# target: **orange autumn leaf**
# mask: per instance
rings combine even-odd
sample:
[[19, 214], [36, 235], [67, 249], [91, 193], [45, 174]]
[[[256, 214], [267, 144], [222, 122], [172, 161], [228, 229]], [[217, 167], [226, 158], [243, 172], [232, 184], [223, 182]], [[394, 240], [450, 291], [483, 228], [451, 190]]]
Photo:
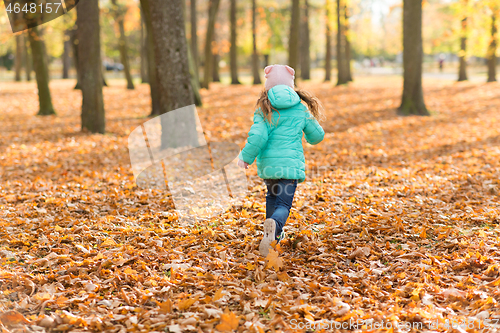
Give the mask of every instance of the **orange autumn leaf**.
[[278, 272], [277, 276], [279, 280], [283, 282], [287, 282], [291, 280], [290, 276], [284, 271], [279, 273]]
[[127, 267], [124, 271], [125, 274], [133, 275], [137, 275], [139, 273], [136, 270], [132, 269], [129, 267]]
[[223, 288], [219, 288], [214, 295], [212, 299], [213, 302], [217, 301], [222, 298], [225, 295], [225, 291], [224, 293]]
[[495, 280], [488, 283], [489, 286], [497, 287], [500, 286], [500, 277], [496, 279]]
[[224, 313], [221, 315], [220, 322], [217, 326], [216, 324], [216, 329], [220, 331], [233, 331], [237, 329], [239, 321], [239, 317], [234, 314], [233, 312], [228, 312], [230, 313]]
[[283, 261], [281, 257], [280, 259], [278, 252], [270, 248], [269, 253], [266, 258], [268, 260], [267, 267], [272, 267], [277, 271], [281, 268], [283, 267]]
[[198, 300], [198, 297], [194, 297], [196, 298], [190, 298], [182, 300], [179, 301], [177, 305], [178, 309], [181, 311], [183, 311], [187, 309], [192, 305]]
[[107, 239], [102, 243], [101, 244], [102, 247], [105, 247], [116, 246], [117, 244], [113, 239], [109, 238]]
[[4, 312], [0, 314], [0, 322], [7, 327], [10, 327], [22, 324], [30, 324], [31, 322], [25, 318], [22, 314], [14, 310]]
[[172, 310], [172, 303], [170, 299], [165, 300], [167, 301], [161, 303], [157, 303], [160, 308], [159, 312], [165, 314], [170, 313]]

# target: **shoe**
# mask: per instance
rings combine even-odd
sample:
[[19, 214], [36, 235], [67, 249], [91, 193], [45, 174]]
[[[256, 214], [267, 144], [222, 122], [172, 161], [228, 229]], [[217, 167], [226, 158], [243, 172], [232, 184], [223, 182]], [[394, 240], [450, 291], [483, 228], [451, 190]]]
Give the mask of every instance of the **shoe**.
[[279, 236], [278, 236], [276, 240], [277, 240], [277, 244], [278, 243], [284, 239], [285, 239], [286, 235], [283, 229], [281, 233]]
[[271, 248], [271, 244], [275, 239], [276, 223], [274, 219], [269, 218], [265, 220], [264, 225], [264, 233], [263, 238], [259, 246], [259, 251], [262, 256], [266, 258], [269, 253], [269, 249]]

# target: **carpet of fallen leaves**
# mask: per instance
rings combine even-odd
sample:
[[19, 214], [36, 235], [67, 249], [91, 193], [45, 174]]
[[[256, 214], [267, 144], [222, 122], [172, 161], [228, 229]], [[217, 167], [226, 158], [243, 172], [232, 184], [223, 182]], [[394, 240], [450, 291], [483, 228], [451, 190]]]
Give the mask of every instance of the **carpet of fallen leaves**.
[[[308, 180], [299, 186], [287, 227], [287, 238], [266, 259], [257, 255], [265, 209], [265, 188], [254, 166], [248, 171], [250, 194], [244, 201], [207, 223], [188, 226], [179, 224], [169, 196], [165, 191], [139, 189], [133, 181], [127, 149], [127, 134], [146, 120], [149, 109], [148, 86], [142, 85], [130, 92], [119, 81], [104, 89], [108, 132], [104, 136], [80, 133], [80, 92], [72, 90], [74, 81], [55, 81], [51, 83], [57, 116], [36, 117], [37, 101], [35, 83], [0, 83], [0, 331], [5, 332], [151, 331], [190, 332], [235, 331], [241, 332], [320, 331], [319, 321], [330, 321], [323, 331], [339, 331], [333, 323], [346, 325], [344, 331], [389, 332], [407, 331], [410, 323], [414, 332], [499, 332], [500, 326], [500, 273], [499, 202], [500, 180], [500, 84], [455, 83], [447, 81], [425, 81], [425, 95], [432, 117], [397, 117], [395, 110], [400, 103], [401, 78], [362, 78], [348, 87], [336, 88], [326, 83], [305, 83], [301, 86], [317, 95], [326, 107], [325, 141], [317, 146], [306, 146]], [[209, 91], [202, 91], [205, 104], [198, 113], [209, 138], [215, 141], [228, 140], [243, 146], [252, 121], [253, 107], [261, 87], [213, 85]], [[354, 321], [366, 324], [357, 328], [346, 326]]]

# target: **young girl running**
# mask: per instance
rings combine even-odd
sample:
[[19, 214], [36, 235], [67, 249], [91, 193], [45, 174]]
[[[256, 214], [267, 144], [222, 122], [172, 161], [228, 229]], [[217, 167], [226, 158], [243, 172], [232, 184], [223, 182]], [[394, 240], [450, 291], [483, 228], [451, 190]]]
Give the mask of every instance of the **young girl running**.
[[[254, 122], [249, 133], [247, 143], [239, 156], [238, 166], [245, 169], [257, 159], [258, 174], [264, 181], [267, 187], [266, 204], [266, 219], [264, 223], [264, 235], [259, 247], [260, 254], [264, 257], [268, 255], [271, 244], [274, 240], [278, 242], [284, 238], [283, 228], [289, 215], [297, 185], [305, 180], [305, 162], [302, 143], [303, 132], [307, 143], [314, 145], [320, 143], [324, 137], [324, 131], [318, 122], [322, 117], [322, 107], [318, 99], [305, 91], [294, 88], [295, 71], [291, 67], [282, 65], [273, 65], [265, 68], [266, 79], [265, 88], [257, 102], [258, 109], [254, 112]], [[305, 102], [306, 106], [300, 102]]]

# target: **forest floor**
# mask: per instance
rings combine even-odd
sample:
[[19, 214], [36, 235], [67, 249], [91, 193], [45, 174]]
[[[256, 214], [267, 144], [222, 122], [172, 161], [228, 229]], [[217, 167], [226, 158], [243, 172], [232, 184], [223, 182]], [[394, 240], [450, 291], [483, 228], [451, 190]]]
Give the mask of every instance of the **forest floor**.
[[[397, 117], [402, 85], [401, 79], [393, 77], [359, 79], [348, 87], [337, 88], [327, 83], [302, 83], [302, 87], [318, 96], [326, 108], [325, 141], [316, 146], [305, 146], [308, 179], [299, 186], [287, 227], [288, 238], [266, 259], [257, 255], [265, 209], [265, 188], [253, 165], [248, 172], [250, 194], [238, 205], [212, 219], [211, 224], [179, 225], [167, 191], [139, 189], [134, 182], [127, 147], [127, 135], [148, 118], [149, 96], [146, 84], [128, 92], [121, 81], [104, 89], [107, 127], [105, 136], [80, 133], [80, 92], [72, 90], [74, 81], [53, 81], [51, 85], [57, 116], [36, 117], [37, 99], [35, 83], [0, 83], [0, 330], [4, 332], [49, 331], [141, 331], [200, 332], [223, 331], [321, 331], [334, 331], [343, 327], [347, 331], [489, 332], [499, 331], [500, 285], [500, 203], [500, 84], [455, 83], [424, 79], [425, 98], [432, 117]], [[253, 108], [261, 87], [212, 85], [210, 91], [202, 91], [205, 106], [197, 110], [210, 140], [229, 140], [243, 146], [252, 121]]]

